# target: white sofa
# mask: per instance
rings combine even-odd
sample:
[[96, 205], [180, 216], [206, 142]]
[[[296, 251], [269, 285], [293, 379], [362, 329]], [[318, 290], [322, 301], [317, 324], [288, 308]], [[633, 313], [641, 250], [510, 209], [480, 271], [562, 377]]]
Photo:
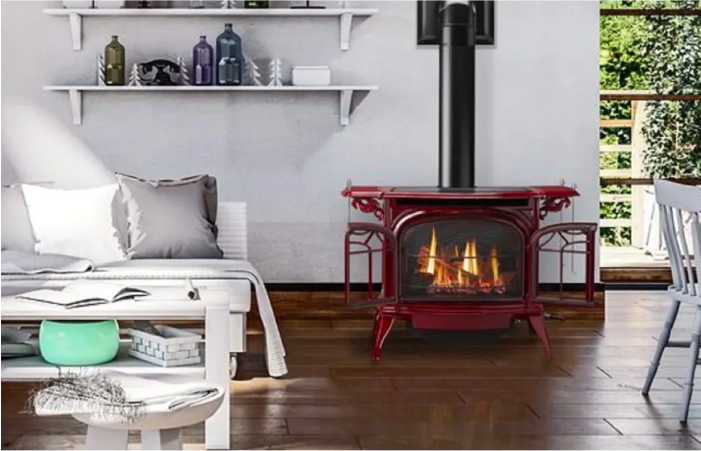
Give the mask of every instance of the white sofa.
[[142, 259], [126, 260], [100, 265], [95, 271], [82, 273], [26, 275], [2, 275], [2, 295], [9, 295], [42, 287], [59, 287], [78, 278], [119, 280], [134, 285], [141, 283], [153, 286], [183, 284], [188, 278], [195, 288], [201, 289], [225, 287], [229, 298], [230, 320], [230, 332], [229, 343], [231, 355], [231, 376], [235, 375], [237, 367], [237, 354], [246, 352], [246, 316], [251, 309], [252, 283], [257, 288], [257, 298], [266, 333], [267, 352], [278, 360], [272, 369], [269, 354], [268, 367], [272, 376], [281, 376], [285, 374], [284, 351], [269, 301], [260, 277], [248, 260], [246, 203], [219, 202], [217, 224], [219, 231], [217, 241], [224, 254], [224, 259], [196, 259], [192, 260], [166, 259]]

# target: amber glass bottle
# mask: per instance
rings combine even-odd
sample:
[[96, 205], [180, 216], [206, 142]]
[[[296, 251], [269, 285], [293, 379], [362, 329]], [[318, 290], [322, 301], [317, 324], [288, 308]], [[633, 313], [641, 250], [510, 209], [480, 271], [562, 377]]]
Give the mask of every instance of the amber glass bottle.
[[121, 86], [125, 85], [125, 48], [118, 42], [118, 36], [113, 35], [112, 40], [105, 48], [104, 60], [105, 74], [105, 84], [113, 86]]

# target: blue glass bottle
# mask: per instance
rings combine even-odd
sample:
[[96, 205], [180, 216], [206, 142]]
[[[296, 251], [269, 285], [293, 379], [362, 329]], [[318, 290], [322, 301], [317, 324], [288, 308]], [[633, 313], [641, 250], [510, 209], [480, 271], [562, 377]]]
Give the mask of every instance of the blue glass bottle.
[[199, 43], [193, 47], [193, 59], [194, 85], [201, 86], [208, 86], [213, 84], [214, 80], [214, 51], [211, 45], [206, 40], [206, 36], [200, 36]]
[[242, 84], [243, 60], [243, 53], [241, 39], [232, 29], [232, 24], [228, 23], [225, 26], [225, 30], [221, 35], [217, 37], [216, 44], [217, 78], [217, 84], [222, 85], [232, 85], [237, 86]]

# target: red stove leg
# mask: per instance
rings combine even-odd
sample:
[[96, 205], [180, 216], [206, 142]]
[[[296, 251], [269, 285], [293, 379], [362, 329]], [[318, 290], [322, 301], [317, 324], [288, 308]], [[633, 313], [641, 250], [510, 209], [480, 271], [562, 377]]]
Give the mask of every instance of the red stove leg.
[[542, 314], [539, 315], [532, 315], [528, 317], [529, 324], [541, 340], [542, 342], [546, 358], [551, 360], [552, 354], [546, 327], [544, 319]]
[[379, 310], [376, 315], [374, 329], [374, 341], [372, 355], [372, 359], [375, 361], [379, 361], [381, 356], [382, 346], [394, 323], [395, 319], [393, 316], [389, 316], [384, 314]]

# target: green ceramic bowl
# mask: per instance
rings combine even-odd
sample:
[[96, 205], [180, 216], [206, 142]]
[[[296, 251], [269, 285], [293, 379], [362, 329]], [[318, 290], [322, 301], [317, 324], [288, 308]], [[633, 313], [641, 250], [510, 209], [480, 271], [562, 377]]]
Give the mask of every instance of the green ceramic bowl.
[[39, 335], [39, 348], [42, 358], [51, 364], [65, 366], [83, 366], [96, 365], [108, 362], [114, 359], [119, 348], [119, 327], [116, 320], [109, 320], [93, 322], [79, 321], [57, 321], [45, 320], [41, 323]]

